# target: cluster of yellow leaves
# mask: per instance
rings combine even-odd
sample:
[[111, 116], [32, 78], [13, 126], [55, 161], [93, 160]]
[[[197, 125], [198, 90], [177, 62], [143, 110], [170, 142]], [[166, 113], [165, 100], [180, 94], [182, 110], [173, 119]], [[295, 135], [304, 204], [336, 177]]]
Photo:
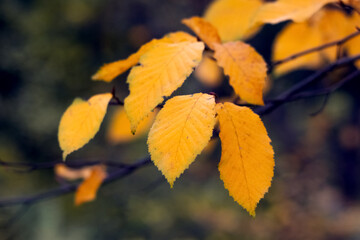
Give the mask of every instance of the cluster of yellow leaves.
[[104, 167], [99, 165], [88, 167], [79, 168], [79, 169], [70, 168], [63, 164], [57, 164], [55, 167], [55, 174], [59, 177], [63, 178], [63, 179], [72, 181], [79, 179], [83, 179], [83, 181], [78, 187], [75, 196], [75, 205], [79, 206], [83, 203], [93, 201], [96, 197], [97, 192], [103, 181], [106, 177], [106, 171]]
[[[275, 41], [273, 52], [274, 60], [280, 60], [296, 53], [334, 41], [341, 39], [356, 31], [356, 27], [360, 26], [360, 16], [357, 14], [347, 15], [342, 11], [330, 9], [323, 9], [306, 21], [298, 23], [290, 23], [280, 32]], [[324, 50], [305, 55], [294, 60], [285, 63], [276, 68], [276, 74], [282, 74], [300, 67], [315, 69], [326, 62], [330, 62], [336, 60], [337, 51], [336, 46], [333, 46]], [[342, 50], [347, 50], [349, 55], [360, 54], [360, 37], [355, 37], [355, 38], [347, 42], [344, 46]]]
[[[127, 141], [133, 137], [129, 132], [140, 134], [146, 131], [152, 123], [156, 106], [163, 102], [163, 98], [171, 95], [185, 80], [200, 63], [205, 53], [208, 65], [220, 72], [219, 67], [224, 69], [225, 74], [229, 76], [229, 82], [241, 99], [250, 103], [262, 105], [267, 68], [263, 58], [250, 46], [240, 41], [222, 43], [217, 30], [211, 23], [197, 16], [182, 20], [202, 41], [184, 32], [176, 32], [159, 39], [155, 39], [144, 45], [135, 53], [126, 59], [105, 65], [94, 75], [92, 79], [109, 81], [130, 68], [128, 79], [130, 93], [124, 102], [124, 109], [120, 107], [112, 119], [107, 137], [113, 142]], [[259, 117], [248, 108], [242, 108], [232, 104], [216, 104], [214, 95], [199, 93], [191, 95], [172, 97], [159, 112], [149, 132], [148, 143], [151, 159], [172, 186], [177, 178], [182, 174], [209, 143], [216, 121], [216, 113], [220, 119], [220, 133], [223, 149], [223, 155], [219, 168], [225, 186], [236, 201], [254, 215], [256, 205], [270, 186], [274, 166], [273, 151], [265, 129]], [[112, 94], [99, 94], [86, 101], [75, 100], [62, 117], [59, 129], [59, 141], [65, 157], [85, 144], [96, 134], [104, 117], [108, 103], [112, 99]], [[76, 200], [77, 205], [94, 197], [94, 189], [98, 188], [105, 176], [97, 170], [77, 189], [83, 200]], [[204, 52], [205, 44], [214, 51], [214, 59]], [[239, 189], [239, 182], [243, 186]], [[235, 117], [238, 112], [240, 117]]]

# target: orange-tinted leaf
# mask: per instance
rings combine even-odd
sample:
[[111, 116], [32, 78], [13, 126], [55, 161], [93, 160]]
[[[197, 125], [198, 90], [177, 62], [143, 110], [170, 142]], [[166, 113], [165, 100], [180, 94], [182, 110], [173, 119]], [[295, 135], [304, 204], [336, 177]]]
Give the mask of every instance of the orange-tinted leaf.
[[191, 18], [185, 19], [182, 20], [182, 23], [189, 27], [198, 37], [208, 45], [210, 49], [214, 49], [214, 43], [221, 43], [221, 40], [218, 34], [217, 29], [208, 22], [202, 18], [196, 16]]
[[112, 144], [118, 143], [122, 143], [131, 141], [145, 134], [149, 129], [154, 120], [156, 115], [155, 111], [150, 113], [139, 125], [135, 134], [131, 134], [131, 128], [130, 123], [125, 112], [124, 108], [120, 107], [122, 108], [118, 108], [112, 117], [109, 127], [107, 131], [107, 138]]
[[92, 97], [87, 101], [77, 98], [68, 108], [63, 115], [60, 121], [58, 134], [58, 138], [60, 147], [63, 151], [63, 159], [65, 160], [66, 156], [72, 152], [82, 147], [92, 139], [98, 131], [106, 113], [108, 104], [112, 97], [112, 94], [108, 93], [103, 94], [99, 94]]
[[91, 175], [92, 167], [74, 168], [67, 167], [65, 164], [56, 164], [54, 170], [55, 170], [55, 174], [60, 177], [67, 180], [72, 180], [83, 179], [87, 178]]
[[254, 27], [250, 27], [253, 17], [256, 12], [262, 4], [262, 0], [217, 0], [210, 4], [205, 13], [204, 18], [212, 24], [218, 31], [222, 41], [233, 41], [238, 39], [242, 39], [250, 37], [254, 34], [259, 30], [258, 26]]
[[78, 206], [86, 202], [93, 201], [96, 197], [97, 192], [103, 181], [106, 177], [106, 173], [105, 169], [101, 166], [94, 166], [91, 171], [91, 175], [80, 184], [75, 194], [75, 205]]
[[197, 78], [199, 80], [205, 85], [209, 87], [216, 87], [220, 85], [222, 81], [222, 72], [220, 68], [217, 64], [215, 60], [214, 60], [208, 56], [204, 55], [202, 60], [195, 70], [195, 75]]
[[219, 65], [224, 69], [225, 74], [229, 76], [229, 81], [234, 90], [241, 98], [249, 103], [263, 105], [263, 91], [267, 74], [267, 69], [266, 64], [261, 55], [260, 55], [249, 45], [239, 41], [235, 42], [229, 42], [222, 45], [220, 44], [215, 44], [215, 52], [214, 56], [217, 60]]
[[225, 187], [233, 198], [253, 216], [255, 216], [255, 209], [259, 201], [269, 189], [274, 172], [274, 153], [266, 130], [259, 116], [252, 112], [250, 108], [237, 106], [231, 103], [217, 104], [217, 109], [220, 125], [220, 137], [222, 148], [221, 160], [219, 164], [220, 177], [224, 183]]
[[[274, 61], [281, 60], [294, 54], [320, 45], [322, 44], [322, 39], [321, 32], [317, 28], [313, 28], [307, 21], [302, 23], [292, 23], [287, 25], [278, 35], [275, 40], [275, 44], [273, 48], [273, 57]], [[301, 67], [310, 68], [316, 68], [320, 66], [322, 62], [321, 57], [318, 52], [314, 52], [284, 63], [280, 65], [275, 68], [275, 73], [279, 75], [286, 73], [290, 71]]]
[[215, 101], [214, 96], [206, 94], [199, 93], [192, 95], [178, 96], [168, 100], [157, 116], [155, 121], [149, 133], [148, 142], [149, 151], [153, 162], [163, 174], [172, 187], [174, 182], [195, 159], [198, 154], [200, 154], [209, 141], [215, 124]]
[[202, 42], [188, 42], [183, 42], [170, 44], [166, 43], [162, 43], [153, 48], [140, 58], [140, 66], [133, 67], [127, 79], [129, 84], [130, 94], [125, 100], [125, 109], [131, 124], [131, 129], [133, 133], [136, 131], [137, 126], [158, 104], [162, 102], [164, 96], [170, 96], [176, 89], [182, 85], [185, 80], [191, 73], [201, 60], [204, 47]]
[[332, 2], [336, 2], [339, 0], [279, 0], [275, 2], [270, 2], [263, 5], [259, 10], [255, 18], [254, 22], [269, 23], [274, 24], [288, 20], [292, 20], [296, 22], [302, 22], [308, 19], [325, 5]]
[[138, 63], [141, 56], [149, 50], [155, 46], [160, 43], [174, 43], [178, 42], [187, 41], [195, 42], [196, 38], [184, 32], [178, 31], [180, 32], [171, 33], [166, 35], [160, 39], [154, 39], [149, 42], [145, 44], [135, 53], [131, 55], [126, 59], [106, 64], [100, 68], [98, 72], [92, 76], [92, 80], [101, 80], [106, 82], [110, 82], [116, 77], [129, 69]]

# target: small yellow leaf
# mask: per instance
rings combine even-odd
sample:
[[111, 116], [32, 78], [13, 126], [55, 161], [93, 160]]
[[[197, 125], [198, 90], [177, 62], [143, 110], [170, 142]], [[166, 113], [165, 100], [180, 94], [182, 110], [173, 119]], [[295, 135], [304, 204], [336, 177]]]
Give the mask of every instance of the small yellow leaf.
[[195, 70], [195, 75], [200, 82], [209, 87], [215, 87], [219, 86], [222, 82], [222, 72], [220, 68], [217, 64], [215, 60], [214, 60], [208, 56], [204, 55], [202, 60]]
[[195, 159], [198, 154], [200, 154], [209, 141], [215, 124], [215, 101], [214, 96], [206, 94], [198, 93], [193, 95], [178, 96], [168, 100], [157, 116], [155, 121], [149, 133], [148, 140], [148, 145], [152, 160], [157, 167], [163, 174], [172, 187], [174, 182]]
[[216, 43], [214, 56], [217, 60], [219, 65], [224, 68], [225, 74], [229, 76], [229, 81], [234, 90], [241, 98], [249, 103], [254, 104], [263, 105], [263, 91], [267, 74], [267, 69], [266, 64], [261, 55], [260, 55], [249, 45], [239, 41], [235, 42], [229, 42], [222, 45]]
[[63, 151], [63, 159], [65, 160], [66, 156], [72, 152], [82, 147], [92, 139], [98, 131], [106, 113], [108, 104], [112, 97], [112, 94], [108, 93], [103, 94], [99, 94], [92, 97], [87, 101], [77, 98], [72, 104], [65, 112], [62, 117], [60, 121], [58, 134], [58, 138], [60, 147]]
[[196, 38], [184, 32], [179, 31], [165, 35], [162, 39], [154, 39], [147, 43], [142, 46], [136, 53], [132, 54], [126, 59], [113, 62], [102, 66], [98, 72], [92, 76], [92, 80], [101, 80], [106, 82], [110, 82], [116, 77], [129, 69], [138, 63], [141, 56], [147, 52], [147, 51], [155, 46], [160, 43], [173, 43], [187, 41], [195, 42]]
[[67, 180], [72, 180], [83, 179], [87, 178], [91, 175], [92, 167], [74, 168], [67, 167], [65, 164], [56, 164], [54, 169], [57, 176]]
[[188, 42], [183, 42], [170, 44], [166, 43], [162, 43], [153, 48], [140, 58], [140, 66], [133, 67], [127, 79], [129, 84], [130, 94], [125, 100], [125, 109], [131, 124], [131, 130], [134, 133], [140, 121], [146, 117], [158, 104], [162, 102], [164, 96], [170, 96], [176, 89], [182, 85], [185, 80], [191, 73], [201, 60], [204, 47], [202, 42]]
[[101, 166], [94, 166], [92, 169], [91, 175], [82, 182], [77, 189], [76, 193], [75, 194], [75, 205], [78, 206], [86, 202], [88, 202], [93, 201], [96, 197], [97, 192], [103, 181], [106, 177], [106, 173], [105, 169]]
[[265, 4], [261, 7], [257, 13], [255, 19], [254, 17], [254, 22], [267, 23], [275, 24], [281, 22], [288, 20], [292, 20], [296, 22], [302, 22], [308, 19], [325, 5], [332, 2], [336, 2], [339, 0], [279, 0], [275, 2], [270, 2]]
[[237, 106], [231, 103], [220, 104], [216, 106], [220, 124], [220, 137], [222, 148], [221, 160], [219, 164], [220, 177], [224, 183], [225, 188], [229, 191], [230, 196], [243, 207], [248, 211], [250, 215], [255, 216], [255, 209], [259, 201], [269, 189], [274, 172], [274, 153], [266, 130], [259, 116], [252, 112], [250, 108]]
[[116, 111], [112, 117], [107, 133], [107, 137], [108, 141], [114, 144], [128, 142], [134, 140], [143, 135], [149, 130], [154, 120], [156, 115], [155, 111], [150, 113], [144, 120], [142, 120], [137, 129], [136, 134], [131, 134], [131, 128], [130, 123], [125, 112], [124, 108], [120, 107]]
[[[322, 39], [321, 32], [316, 28], [315, 28], [307, 22], [301, 23], [291, 23], [286, 26], [278, 35], [275, 40], [275, 44], [273, 48], [273, 55], [274, 61], [281, 60], [294, 54], [300, 52], [304, 51], [322, 44]], [[318, 52], [314, 52], [297, 58], [279, 65], [275, 69], [275, 73], [278, 75], [284, 74], [290, 71], [301, 67], [310, 68], [315, 68], [319, 67], [322, 63], [322, 59]]]
[[254, 27], [250, 27], [250, 24], [254, 15], [261, 5], [263, 4], [261, 0], [217, 0], [210, 4], [205, 13], [204, 18], [212, 24], [218, 31], [222, 41], [233, 41], [238, 39], [242, 39], [249, 38], [259, 30], [258, 26]]
[[218, 34], [217, 30], [213, 25], [202, 18], [194, 16], [194, 17], [182, 20], [182, 23], [189, 27], [203, 42], [208, 45], [210, 49], [214, 50], [214, 43], [221, 43], [221, 40]]

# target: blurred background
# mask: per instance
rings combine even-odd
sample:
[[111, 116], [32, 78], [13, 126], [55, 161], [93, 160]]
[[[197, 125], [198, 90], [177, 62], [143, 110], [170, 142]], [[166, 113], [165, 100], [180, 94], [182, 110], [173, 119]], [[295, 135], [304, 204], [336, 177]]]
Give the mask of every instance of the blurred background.
[[[217, 144], [199, 157], [175, 184], [172, 190], [159, 171], [152, 164], [123, 179], [102, 187], [95, 201], [75, 208], [73, 193], [29, 206], [0, 208], [0, 239], [53, 239], [275, 239], [360, 239], [360, 121], [359, 81], [353, 81], [330, 96], [324, 110], [314, 116], [310, 115], [321, 108], [323, 98], [308, 99], [290, 103], [263, 117], [275, 151], [275, 175], [270, 189], [258, 206], [256, 218], [250, 217], [228, 194], [219, 178], [217, 167], [220, 157], [221, 147]], [[97, 93], [110, 92], [114, 86], [120, 99], [124, 99], [127, 93], [126, 73], [109, 83], [90, 81], [91, 77], [102, 64], [124, 58], [135, 51], [143, 44], [153, 38], [158, 38], [169, 32], [181, 30], [189, 31], [179, 22], [184, 18], [202, 14], [211, 0], [184, 1], [136, 0], [1, 0], [0, 8], [0, 159], [9, 162], [47, 162], [61, 159], [61, 152], [57, 140], [57, 129], [61, 115], [76, 97], [88, 98]], [[105, 137], [109, 119], [117, 106], [110, 106], [104, 122], [95, 138], [82, 149], [71, 154], [67, 161], [86, 160], [110, 160], [130, 163], [147, 156], [146, 136], [126, 144], [109, 144]], [[15, 172], [5, 167], [0, 167], [0, 198], [32, 195], [60, 185], [52, 169], [22, 173]], [[261, 32], [248, 41], [270, 62], [272, 41], [284, 24], [265, 26]], [[274, 78], [268, 100], [308, 75], [312, 71], [297, 71], [278, 78]], [[176, 94], [210, 90], [192, 76]], [[217, 88], [219, 94], [228, 94], [231, 88]]]

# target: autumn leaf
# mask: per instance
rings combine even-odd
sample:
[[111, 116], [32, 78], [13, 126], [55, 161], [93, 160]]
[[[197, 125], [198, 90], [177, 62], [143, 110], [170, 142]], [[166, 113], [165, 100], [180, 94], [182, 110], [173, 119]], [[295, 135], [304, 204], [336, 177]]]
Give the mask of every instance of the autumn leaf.
[[162, 43], [153, 48], [141, 57], [139, 66], [132, 68], [127, 81], [129, 84], [130, 94], [125, 100], [125, 109], [131, 124], [131, 129], [134, 134], [137, 126], [141, 120], [147, 116], [157, 105], [163, 101], [163, 97], [171, 95], [176, 89], [182, 85], [185, 80], [191, 73], [201, 60], [204, 47], [202, 42], [188, 42], [172, 43], [174, 44]]
[[216, 43], [214, 56], [217, 60], [218, 64], [224, 69], [225, 74], [229, 76], [229, 81], [234, 90], [241, 98], [249, 103], [254, 104], [263, 105], [263, 91], [265, 84], [265, 80], [267, 76], [267, 69], [266, 64], [261, 55], [256, 52], [256, 50], [249, 45], [239, 41], [235, 42], [229, 42], [222, 45]]
[[259, 116], [252, 112], [250, 108], [237, 106], [231, 103], [227, 103], [223, 104], [219, 103], [216, 107], [219, 118], [220, 126], [220, 137], [222, 148], [221, 160], [219, 164], [220, 177], [224, 183], [225, 187], [233, 198], [237, 202], [248, 211], [250, 215], [255, 216], [255, 209], [259, 201], [269, 189], [274, 172], [274, 152], [265, 128]]
[[62, 117], [60, 121], [58, 134], [58, 138], [60, 146], [63, 152], [63, 159], [65, 160], [66, 156], [72, 152], [82, 147], [92, 139], [98, 131], [105, 115], [107, 108], [108, 104], [112, 97], [112, 94], [108, 93], [99, 94], [92, 97], [87, 101], [78, 98], [74, 100], [74, 101], [65, 112]]
[[210, 4], [203, 17], [212, 24], [218, 31], [222, 41], [233, 41], [239, 39], [245, 39], [250, 37], [256, 33], [259, 29], [259, 26], [255, 26], [251, 27], [252, 18], [262, 4], [263, 4], [261, 0], [217, 0]]
[[206, 94], [198, 93], [193, 95], [178, 96], [168, 100], [157, 116], [155, 121], [149, 133], [148, 140], [148, 145], [151, 158], [154, 163], [163, 174], [172, 187], [174, 182], [195, 159], [198, 154], [200, 154], [209, 141], [215, 124], [215, 101], [214, 96]]
[[214, 43], [221, 43], [221, 40], [218, 34], [217, 29], [208, 22], [202, 18], [196, 16], [191, 18], [185, 19], [182, 20], [182, 23], [189, 27], [210, 49], [214, 50]]
[[[313, 28], [307, 21], [302, 23], [294, 23], [288, 24], [277, 36], [273, 48], [273, 61], [281, 60], [294, 54], [299, 52], [304, 51], [322, 44], [322, 37], [320, 32], [317, 28]], [[280, 75], [301, 67], [310, 68], [316, 68], [322, 65], [322, 59], [318, 52], [314, 52], [284, 63], [275, 67], [275, 74]]]
[[90, 176], [83, 181], [79, 186], [75, 194], [75, 205], [78, 206], [86, 202], [88, 202], [93, 201], [96, 197], [97, 192], [103, 181], [106, 177], [106, 172], [103, 166], [93, 166], [92, 169]]
[[214, 60], [207, 55], [204, 55], [202, 60], [195, 70], [195, 75], [197, 79], [205, 85], [212, 88], [217, 87], [222, 83], [222, 72], [220, 68], [217, 64], [215, 60]]
[[154, 39], [147, 43], [142, 46], [136, 53], [132, 54], [127, 58], [123, 60], [116, 61], [102, 66], [98, 72], [92, 76], [92, 80], [101, 80], [107, 82], [109, 82], [138, 63], [141, 56], [147, 52], [147, 51], [155, 46], [160, 43], [173, 43], [187, 41], [196, 42], [196, 38], [184, 32], [179, 31], [165, 35], [162, 39]]
[[134, 140], [143, 135], [149, 130], [154, 120], [156, 115], [155, 111], [150, 113], [146, 118], [142, 120], [137, 129], [136, 134], [131, 133], [130, 123], [123, 107], [119, 107], [116, 111], [112, 117], [107, 131], [107, 137], [108, 141], [114, 144], [128, 142]]
[[308, 19], [325, 5], [332, 2], [336, 2], [339, 0], [279, 0], [275, 2], [269, 2], [265, 4], [260, 8], [256, 15], [254, 19], [254, 23], [258, 22], [263, 23], [269, 23], [274, 24], [282, 22], [288, 20], [292, 20], [295, 22], [302, 22]]

